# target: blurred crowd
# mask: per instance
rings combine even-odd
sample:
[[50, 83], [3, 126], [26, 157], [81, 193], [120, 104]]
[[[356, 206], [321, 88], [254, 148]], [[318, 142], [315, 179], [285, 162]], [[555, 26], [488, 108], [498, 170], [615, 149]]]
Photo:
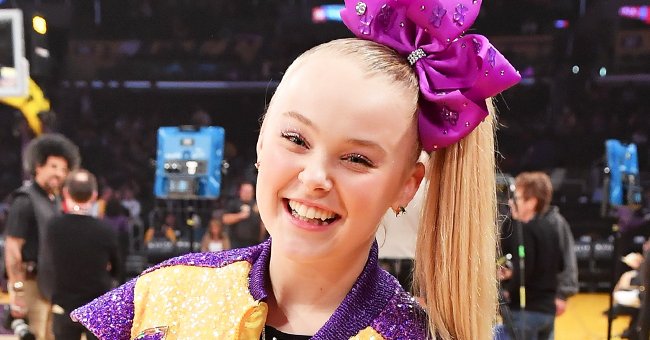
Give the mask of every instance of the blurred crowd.
[[[243, 1], [121, 0], [102, 3], [101, 15], [97, 16], [93, 2], [74, 2], [63, 71], [56, 74], [72, 79], [100, 79], [253, 80], [266, 82], [280, 79], [282, 71], [298, 52], [330, 38], [349, 35], [340, 23], [312, 24], [311, 8], [326, 1]], [[604, 82], [593, 76], [593, 70], [572, 71], [572, 65], [551, 57], [543, 67], [555, 76], [542, 77], [527, 68], [532, 62], [521, 51], [509, 50], [513, 46], [525, 46], [518, 40], [500, 40], [499, 34], [521, 36], [550, 35], [551, 53], [557, 53], [557, 28], [551, 25], [552, 19], [575, 10], [543, 1], [515, 5], [511, 2], [494, 1], [484, 3], [485, 10], [477, 21], [476, 29], [481, 33], [489, 34], [503, 52], [511, 57], [524, 76], [524, 82], [497, 98], [500, 126], [497, 132], [500, 153], [499, 164], [501, 171], [515, 175], [523, 171], [542, 170], [551, 173], [558, 203], [598, 204], [602, 195], [602, 173], [605, 140], [611, 138], [638, 144], [642, 184], [650, 188], [648, 137], [650, 127], [644, 116], [650, 103], [650, 89], [642, 84]], [[228, 166], [222, 180], [222, 199], [214, 205], [221, 208], [225, 200], [236, 196], [238, 181], [255, 179], [255, 138], [272, 88], [252, 91], [174, 92], [55, 87], [48, 92], [56, 112], [56, 128], [80, 146], [84, 167], [97, 175], [102, 196], [121, 201], [129, 215], [145, 228], [157, 203], [153, 193], [157, 129], [162, 126], [195, 125], [215, 125], [225, 127], [227, 144], [224, 153]], [[0, 225], [7, 207], [8, 196], [22, 181], [20, 150], [26, 144], [29, 134], [20, 114], [6, 107], [0, 107], [0, 151], [3, 155], [3, 170], [0, 175]], [[570, 220], [572, 211], [564, 210]]]

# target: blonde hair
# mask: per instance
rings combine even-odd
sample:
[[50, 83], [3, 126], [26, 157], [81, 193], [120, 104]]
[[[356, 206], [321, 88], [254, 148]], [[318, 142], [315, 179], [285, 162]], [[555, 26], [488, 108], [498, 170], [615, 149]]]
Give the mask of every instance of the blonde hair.
[[[496, 257], [496, 195], [493, 120], [490, 116], [469, 135], [456, 144], [434, 153], [429, 161], [427, 176], [429, 183], [417, 242], [415, 275], [415, 293], [424, 299], [431, 333], [446, 339], [488, 339], [492, 337], [492, 328], [495, 319], [497, 290], [495, 261]], [[418, 78], [406, 58], [386, 46], [366, 40], [352, 39], [339, 39], [313, 48], [299, 56], [287, 70], [287, 75], [301, 66], [308, 56], [319, 51], [326, 51], [355, 57], [365, 66], [369, 76], [381, 76], [393, 81], [411, 97], [415, 115], [419, 93]], [[419, 143], [413, 149], [413, 163], [417, 160], [421, 149]], [[414, 125], [418, 121], [414, 114]], [[487, 104], [492, 111], [491, 102]]]
[[497, 298], [497, 286], [495, 264], [497, 243], [496, 216], [496, 191], [495, 174], [493, 104], [488, 100], [490, 115], [470, 134], [459, 142], [445, 149], [437, 151], [432, 155], [426, 177], [429, 182], [417, 242], [414, 279], [415, 293], [424, 299], [429, 318], [430, 331], [445, 339], [492, 339], [496, 314]]

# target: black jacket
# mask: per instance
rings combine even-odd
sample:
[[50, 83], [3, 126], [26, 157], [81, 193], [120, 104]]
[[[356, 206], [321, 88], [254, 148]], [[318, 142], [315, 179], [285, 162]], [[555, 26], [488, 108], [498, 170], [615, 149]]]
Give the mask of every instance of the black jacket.
[[525, 283], [525, 310], [534, 311], [551, 314], [555, 314], [555, 300], [558, 288], [558, 275], [564, 268], [564, 258], [560, 243], [559, 231], [554, 214], [540, 214], [527, 223], [512, 222], [512, 230], [503, 232], [504, 237], [502, 244], [504, 254], [510, 253], [513, 257], [513, 274], [509, 281], [503, 283], [509, 294], [510, 301], [509, 305], [512, 310], [520, 310], [520, 286], [522, 270], [519, 263], [518, 246], [518, 232], [523, 231], [524, 259], [524, 266], [523, 270]]

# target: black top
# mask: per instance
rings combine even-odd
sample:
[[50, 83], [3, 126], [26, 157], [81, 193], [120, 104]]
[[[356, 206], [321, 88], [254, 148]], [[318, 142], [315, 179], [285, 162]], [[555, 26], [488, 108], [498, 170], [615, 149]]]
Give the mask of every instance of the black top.
[[251, 246], [259, 243], [261, 219], [259, 214], [255, 200], [244, 202], [239, 199], [234, 199], [228, 203], [227, 210], [226, 208], [227, 213], [239, 213], [247, 205], [246, 209], [250, 209], [250, 213], [249, 217], [238, 222], [230, 225], [228, 229], [230, 239], [234, 246], [239, 247]]
[[[53, 286], [52, 302], [61, 306], [68, 312], [89, 302], [112, 288], [111, 273], [115, 278], [122, 271], [116, 232], [103, 222], [90, 216], [68, 214], [53, 218], [48, 225], [46, 248], [52, 260]], [[110, 263], [111, 270], [109, 274], [108, 268]]]
[[[552, 219], [546, 218], [548, 215], [541, 215], [522, 225], [525, 252], [524, 261], [524, 273], [526, 294], [525, 309], [555, 315], [555, 300], [558, 283], [557, 276], [563, 270], [564, 262], [559, 240], [558, 229]], [[517, 250], [517, 223], [513, 222], [513, 232], [505, 231], [503, 235], [509, 236], [502, 241], [503, 254], [512, 253], [513, 272], [512, 277], [506, 286], [509, 292], [511, 310], [520, 310], [520, 297], [519, 293], [520, 281], [520, 273], [519, 258]]]
[[14, 197], [7, 217], [6, 226], [6, 235], [14, 237], [24, 239], [25, 243], [21, 251], [22, 258], [24, 262], [32, 261], [36, 262], [38, 258], [39, 236], [39, 228], [35, 211], [35, 205], [30, 194], [34, 197], [40, 198], [40, 202], [39, 206], [50, 211], [40, 210], [44, 221], [59, 213], [59, 208], [58, 201], [50, 199], [46, 191], [34, 182], [31, 185], [21, 188], [14, 193]]
[[301, 335], [286, 334], [266, 324], [265, 329], [265, 339], [268, 340], [307, 340], [311, 338], [311, 336]]

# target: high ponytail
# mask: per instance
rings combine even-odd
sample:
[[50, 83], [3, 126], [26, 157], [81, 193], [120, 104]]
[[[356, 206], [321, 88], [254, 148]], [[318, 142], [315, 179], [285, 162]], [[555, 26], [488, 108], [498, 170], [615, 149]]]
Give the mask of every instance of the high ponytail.
[[490, 115], [473, 132], [456, 144], [433, 153], [426, 174], [428, 185], [419, 232], [416, 252], [414, 282], [415, 294], [424, 299], [432, 333], [443, 339], [476, 340], [487, 340], [493, 337], [492, 328], [494, 324], [497, 304], [497, 287], [495, 263], [497, 245], [494, 122], [494, 110], [491, 99], [487, 99]]

